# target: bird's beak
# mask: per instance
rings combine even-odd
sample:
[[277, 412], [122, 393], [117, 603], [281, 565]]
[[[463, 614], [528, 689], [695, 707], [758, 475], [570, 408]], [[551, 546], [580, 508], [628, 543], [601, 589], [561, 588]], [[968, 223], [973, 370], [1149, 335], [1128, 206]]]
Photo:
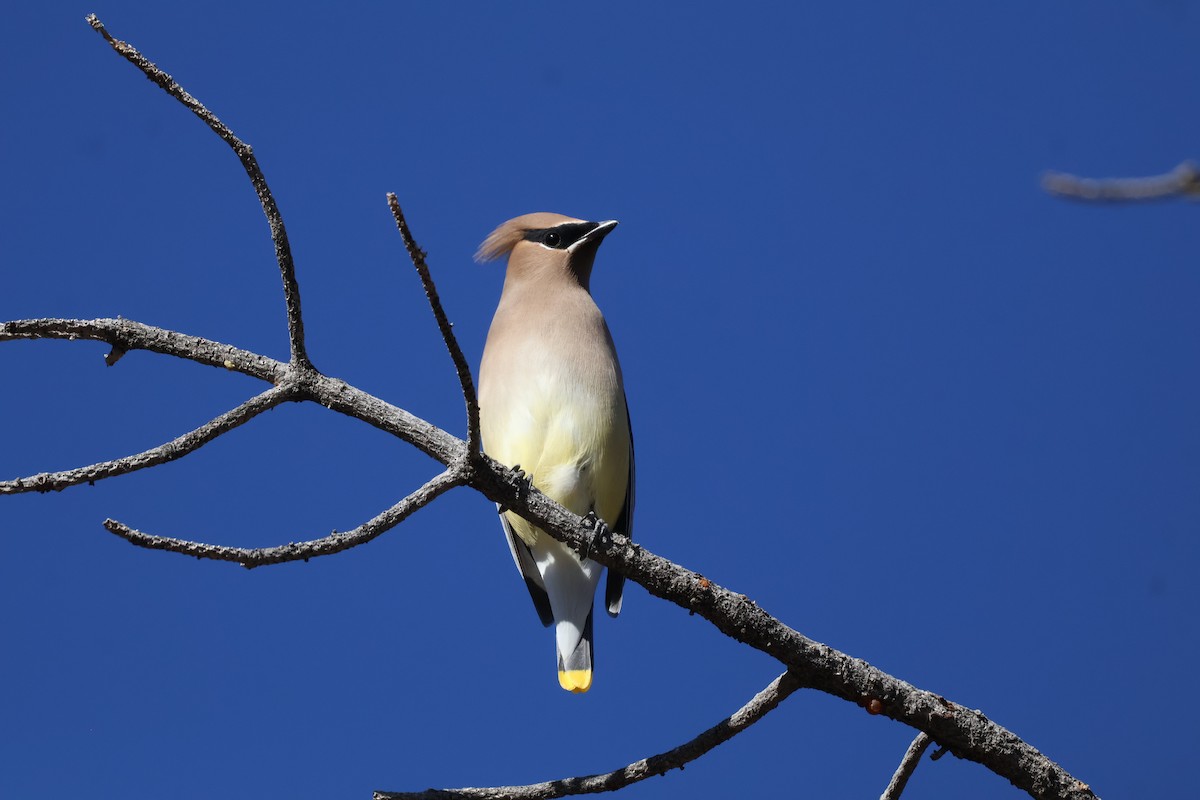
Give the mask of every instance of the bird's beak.
[[569, 252], [574, 252], [578, 249], [585, 246], [595, 247], [619, 224], [615, 219], [596, 223], [597, 226], [567, 248]]

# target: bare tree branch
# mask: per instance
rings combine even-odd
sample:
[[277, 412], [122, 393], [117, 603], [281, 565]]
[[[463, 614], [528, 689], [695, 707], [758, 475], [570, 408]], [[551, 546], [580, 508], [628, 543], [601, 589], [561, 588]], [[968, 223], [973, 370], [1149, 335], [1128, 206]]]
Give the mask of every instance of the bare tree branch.
[[712, 622], [722, 632], [781, 661], [807, 685], [859, 705], [869, 705], [884, 715], [925, 732], [959, 756], [982, 764], [1036, 798], [1095, 798], [1089, 787], [1023, 740], [978, 712], [906, 683], [862, 661], [801, 635], [756, 605], [749, 597], [729, 590], [704, 577], [651, 552], [617, 532], [608, 537], [595, 537], [587, 522], [562, 508], [537, 490], [525, 487], [504, 468], [489, 460], [479, 466], [470, 485], [577, 550], [587, 547], [591, 558], [637, 582], [654, 595], [674, 603]]
[[89, 340], [107, 343], [119, 351], [147, 350], [237, 372], [278, 385], [289, 375], [288, 365], [267, 357], [218, 342], [119, 318], [106, 318], [82, 320], [47, 318], [9, 321], [0, 324], [0, 342], [38, 339]]
[[114, 50], [144, 73], [148, 78], [190, 110], [231, 147], [243, 166], [259, 199], [269, 225], [276, 256], [282, 279], [287, 313], [291, 361], [301, 366], [311, 366], [305, 344], [300, 295], [291, 249], [281, 214], [250, 146], [239, 139], [220, 119], [186, 91], [168, 74], [160, 69], [131, 45], [112, 37], [95, 14], [89, 14], [85, 20], [111, 45]]
[[42, 339], [91, 340], [107, 343], [124, 351], [147, 350], [241, 373], [277, 385], [290, 383], [297, 399], [315, 402], [396, 436], [446, 465], [463, 458], [467, 448], [462, 441], [408, 412], [334, 378], [323, 375], [310, 368], [301, 370], [267, 357], [218, 342], [123, 319], [72, 320], [51, 318], [0, 322], [0, 342]]
[[0, 494], [14, 494], [34, 491], [38, 492], [59, 491], [71, 486], [117, 476], [176, 460], [196, 450], [221, 435], [247, 422], [262, 413], [290, 399], [291, 391], [287, 388], [277, 386], [245, 402], [234, 409], [167, 443], [134, 455], [66, 471], [39, 474], [9, 481], [0, 481]]
[[1200, 195], [1200, 171], [1193, 163], [1185, 161], [1166, 174], [1148, 177], [1105, 179], [1092, 179], [1059, 172], [1047, 172], [1042, 179], [1043, 188], [1052, 194], [1072, 199], [1095, 202], [1134, 202], [1186, 197], [1194, 198]]
[[634, 762], [620, 769], [604, 774], [567, 778], [530, 785], [481, 788], [435, 789], [419, 792], [375, 792], [374, 800], [548, 800], [565, 796], [613, 791], [682, 766], [695, 760], [752, 725], [776, 707], [803, 684], [792, 672], [785, 672], [752, 698], [748, 703], [726, 719], [687, 742], [669, 751]]
[[880, 800], [898, 800], [919, 763], [922, 756], [932, 740], [928, 735], [922, 732], [915, 737], [881, 797]]
[[[476, 455], [466, 443], [431, 424], [343, 382], [318, 373], [304, 354], [298, 292], [288, 255], [279, 259], [287, 293], [296, 295], [288, 302], [292, 355], [289, 365], [216, 342], [124, 320], [26, 320], [0, 324], [0, 341], [43, 338], [86, 339], [108, 342], [115, 353], [143, 349], [234, 370], [269, 382], [291, 393], [289, 399], [313, 401], [399, 437], [450, 468], [400, 503], [354, 531], [296, 545], [262, 549], [228, 548], [143, 534], [109, 520], [109, 529], [137, 544], [254, 566], [332, 553], [374, 537], [454, 485], [466, 484], [529, 520], [550, 535], [643, 585], [647, 590], [709, 620], [726, 635], [769, 654], [788, 667], [787, 680], [835, 695], [923, 731], [957, 756], [979, 762], [1036, 798], [1095, 798], [1090, 788], [1020, 738], [976, 712], [899, 680], [861, 661], [801, 635], [758, 607], [749, 599], [648, 551], [619, 534], [598, 538], [586, 520], [574, 515], [483, 454]], [[115, 49], [204, 120], [236, 150], [256, 187], [272, 225], [277, 254], [288, 251], [281, 220], [266, 188], [249, 149], [167, 76], [126, 44], [113, 40], [93, 16], [89, 21]]]
[[[1037, 798], [1093, 798], [1091, 789], [1027, 743], [977, 712], [915, 687], [843, 653], [808, 639], [758, 607], [753, 601], [649, 551], [620, 534], [597, 539], [588, 523], [518, 479], [511, 471], [481, 453], [467, 484], [533, 522], [542, 530], [579, 550], [588, 548], [592, 559], [619, 571], [651, 592], [709, 620], [725, 634], [777, 658], [809, 685], [862, 706], [865, 697], [879, 702], [881, 713], [927, 733], [958, 756], [981, 763]], [[217, 366], [228, 356], [233, 369], [267, 380], [292, 380], [299, 399], [311, 400], [402, 438], [447, 465], [467, 459], [466, 443], [431, 424], [342, 382], [310, 371], [297, 378], [287, 365], [218, 343], [123, 320], [48, 320], [23, 321], [0, 324], [0, 341], [22, 338], [96, 339], [127, 350], [146, 349]], [[202, 545], [182, 552], [203, 557], [222, 558], [214, 545]], [[247, 554], [239, 551], [223, 558], [241, 563]]]
[[[882, 714], [923, 731], [961, 757], [981, 763], [1037, 798], [1095, 798], [1090, 788], [1023, 740], [981, 714], [904, 682], [861, 661], [801, 635], [758, 607], [752, 600], [649, 551], [620, 534], [597, 539], [588, 523], [521, 481], [510, 470], [482, 454], [466, 484], [530, 520], [543, 530], [578, 550], [589, 548], [591, 558], [626, 575], [654, 594], [707, 619], [728, 636], [777, 658], [807, 685], [860, 705], [874, 699]], [[295, 379], [288, 366], [229, 346], [124, 320], [34, 320], [0, 324], [0, 340], [23, 338], [97, 339], [129, 350], [147, 349], [216, 366], [226, 354], [236, 359], [239, 371], [265, 379], [293, 379], [299, 398], [311, 400], [404, 439], [446, 464], [466, 461], [466, 444], [440, 429], [343, 382], [310, 372]], [[192, 548], [175, 548], [187, 554], [243, 563], [249, 551], [197, 544]], [[315, 548], [309, 557], [324, 554], [323, 548]]]
[[263, 548], [243, 548], [215, 545], [143, 533], [112, 519], [106, 520], [104, 525], [107, 530], [139, 547], [173, 552], [205, 559], [234, 562], [250, 569], [261, 566], [303, 560], [341, 552], [368, 542], [399, 524], [410, 515], [449, 490], [464, 483], [465, 479], [461, 468], [452, 468], [443, 472], [385, 511], [354, 529], [346, 532], [335, 532], [319, 539]]
[[474, 454], [480, 452], [480, 424], [478, 403], [470, 368], [453, 332], [453, 326], [444, 311], [435, 285], [425, 261], [426, 253], [419, 248], [411, 233], [395, 194], [387, 193], [387, 199], [408, 254], [421, 279], [425, 293], [457, 372], [467, 410], [468, 422], [467, 452]]

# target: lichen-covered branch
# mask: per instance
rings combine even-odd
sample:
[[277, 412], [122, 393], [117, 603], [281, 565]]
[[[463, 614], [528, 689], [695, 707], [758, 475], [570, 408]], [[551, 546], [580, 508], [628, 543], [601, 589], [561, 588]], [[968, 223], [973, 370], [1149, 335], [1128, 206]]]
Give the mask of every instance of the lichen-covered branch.
[[729, 717], [685, 743], [669, 751], [634, 762], [620, 769], [603, 774], [567, 778], [529, 785], [477, 788], [437, 789], [415, 792], [399, 792], [377, 791], [374, 796], [375, 800], [547, 800], [567, 796], [612, 791], [683, 766], [697, 759], [752, 725], [776, 707], [792, 693], [804, 685], [792, 672], [785, 672], [752, 698], [749, 702]]
[[1185, 161], [1164, 175], [1145, 177], [1100, 179], [1086, 178], [1059, 172], [1050, 172], [1043, 176], [1042, 183], [1044, 189], [1052, 194], [1071, 199], [1094, 202], [1137, 202], [1185, 197], [1195, 198], [1200, 196], [1200, 171], [1193, 163]]
[[196, 450], [221, 435], [247, 422], [262, 413], [288, 400], [291, 392], [286, 388], [276, 386], [197, 428], [167, 443], [137, 454], [66, 471], [39, 474], [9, 481], [0, 481], [0, 494], [59, 491], [71, 486], [126, 474], [176, 460]]
[[425, 261], [426, 254], [417, 244], [406, 221], [396, 195], [388, 192], [387, 199], [408, 254], [420, 277], [427, 298], [455, 367], [466, 406], [468, 422], [468, 452], [473, 454], [480, 451], [480, 424], [478, 403], [470, 368], [453, 332], [453, 326], [444, 311], [434, 282]]
[[928, 735], [923, 732], [917, 735], [910, 745], [885, 790], [881, 796], [880, 800], [898, 800], [919, 763], [922, 756], [932, 741]]
[[85, 19], [101, 35], [115, 51], [139, 69], [149, 79], [195, 114], [234, 151], [246, 172], [257, 195], [268, 223], [283, 284], [288, 325], [291, 361], [302, 366], [310, 366], [305, 343], [300, 294], [291, 250], [283, 219], [251, 147], [239, 139], [220, 119], [186, 91], [168, 74], [160, 69], [131, 45], [112, 37], [94, 13]]
[[466, 482], [462, 468], [452, 468], [443, 472], [385, 511], [350, 531], [333, 533], [317, 539], [262, 548], [240, 548], [154, 535], [135, 530], [120, 522], [110, 519], [105, 521], [104, 527], [112, 533], [140, 547], [178, 553], [199, 558], [238, 563], [247, 568], [297, 561], [338, 553], [368, 542], [391, 529], [447, 491]]

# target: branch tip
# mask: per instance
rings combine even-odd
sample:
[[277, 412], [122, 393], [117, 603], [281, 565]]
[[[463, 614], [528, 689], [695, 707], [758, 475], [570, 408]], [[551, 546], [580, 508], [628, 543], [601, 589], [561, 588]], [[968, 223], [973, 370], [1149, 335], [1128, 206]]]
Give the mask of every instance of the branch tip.
[[113, 43], [114, 40], [105, 28], [104, 24], [99, 20], [96, 14], [92, 13], [87, 15], [86, 21], [90, 26], [104, 37], [108, 42]]
[[114, 345], [104, 357], [105, 364], [110, 367], [115, 365], [127, 352], [124, 348]]

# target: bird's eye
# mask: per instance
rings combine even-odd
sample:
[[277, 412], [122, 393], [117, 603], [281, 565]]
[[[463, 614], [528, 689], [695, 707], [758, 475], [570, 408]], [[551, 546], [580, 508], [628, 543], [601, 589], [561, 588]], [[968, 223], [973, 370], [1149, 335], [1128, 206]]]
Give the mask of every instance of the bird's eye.
[[561, 243], [561, 237], [556, 231], [548, 231], [545, 235], [543, 241], [548, 247], [555, 248]]

